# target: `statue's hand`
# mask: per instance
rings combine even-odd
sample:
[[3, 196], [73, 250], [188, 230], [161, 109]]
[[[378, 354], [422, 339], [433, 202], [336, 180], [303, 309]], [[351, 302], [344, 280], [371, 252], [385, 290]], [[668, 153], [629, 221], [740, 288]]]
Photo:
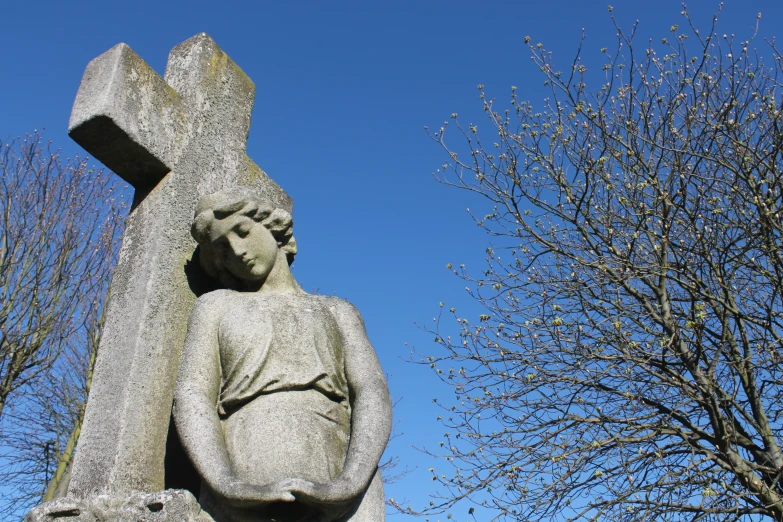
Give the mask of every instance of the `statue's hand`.
[[221, 497], [231, 506], [246, 508], [254, 507], [274, 502], [293, 502], [297, 500], [291, 492], [303, 488], [308, 488], [312, 483], [299, 479], [288, 479], [275, 483], [264, 485], [256, 485], [236, 479], [221, 484], [214, 492]]
[[361, 489], [354, 483], [344, 478], [339, 478], [328, 483], [315, 483], [304, 481], [300, 484], [294, 485], [290, 490], [293, 495], [300, 501], [311, 504], [341, 505], [348, 504], [361, 494]]

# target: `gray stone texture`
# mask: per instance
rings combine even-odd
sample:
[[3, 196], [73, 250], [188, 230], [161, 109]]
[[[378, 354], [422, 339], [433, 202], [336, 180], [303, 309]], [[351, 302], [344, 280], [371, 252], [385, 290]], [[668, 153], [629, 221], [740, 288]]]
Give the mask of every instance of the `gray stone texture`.
[[215, 522], [212, 518], [203, 510], [190, 492], [183, 490], [166, 490], [154, 493], [139, 493], [129, 496], [98, 495], [86, 500], [67, 498], [55, 499], [32, 510], [25, 518], [24, 522]]
[[293, 240], [291, 215], [252, 195], [251, 189], [233, 189], [203, 198], [192, 229], [202, 251], [201, 263], [232, 287], [201, 295], [191, 313], [175, 391], [174, 418], [182, 443], [203, 480], [200, 503], [219, 522], [382, 522], [384, 518], [384, 495], [378, 465], [391, 430], [391, 403], [385, 377], [357, 309], [340, 298], [307, 294], [297, 284], [289, 268], [289, 246]]
[[[288, 267], [298, 249], [292, 234], [291, 199], [245, 155], [255, 86], [206, 34], [201, 34], [172, 49], [164, 79], [122, 43], [89, 63], [74, 105], [68, 133], [88, 151], [135, 187], [135, 196], [115, 274], [85, 418], [71, 474], [67, 497], [43, 504], [27, 514], [26, 522], [140, 521], [145, 522], [382, 522], [385, 518], [383, 484], [377, 467], [391, 430], [391, 403], [385, 378], [358, 311], [344, 300], [304, 293]], [[172, 406], [180, 439], [201, 481], [199, 502], [187, 490], [163, 490], [170, 481], [164, 467]]]
[[186, 332], [186, 321], [196, 298], [187, 281], [185, 267], [195, 248], [189, 232], [195, 203], [201, 196], [238, 183], [253, 186], [277, 206], [291, 211], [291, 200], [245, 153], [255, 88], [250, 80], [206, 34], [200, 34], [172, 49], [163, 80], [125, 44], [118, 45], [89, 63], [72, 111], [69, 134], [104, 164], [135, 186], [136, 193], [110, 292], [111, 297], [83, 427], [73, 467], [68, 495], [79, 499], [107, 493], [115, 496], [164, 489], [164, 457], [178, 363]]

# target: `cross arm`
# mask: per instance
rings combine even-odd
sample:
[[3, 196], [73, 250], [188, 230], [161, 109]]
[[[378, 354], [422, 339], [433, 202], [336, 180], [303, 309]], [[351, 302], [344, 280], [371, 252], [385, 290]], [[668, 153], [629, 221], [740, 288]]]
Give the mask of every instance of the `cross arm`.
[[88, 63], [76, 97], [69, 124], [69, 135], [98, 160], [137, 189], [144, 191], [151, 189], [173, 168], [183, 144], [179, 143], [185, 135], [186, 120], [181, 97], [153, 69], [125, 44], [119, 44]]

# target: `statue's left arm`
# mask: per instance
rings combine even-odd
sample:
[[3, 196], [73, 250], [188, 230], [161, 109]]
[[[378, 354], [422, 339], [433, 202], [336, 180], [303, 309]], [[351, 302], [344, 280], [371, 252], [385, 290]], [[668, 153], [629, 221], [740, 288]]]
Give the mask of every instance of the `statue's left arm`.
[[356, 494], [362, 493], [369, 484], [377, 470], [378, 464], [388, 442], [392, 426], [392, 406], [388, 386], [375, 351], [368, 338], [363, 321], [359, 312], [354, 306], [345, 301], [340, 301], [335, 310], [343, 341], [346, 371], [351, 397], [352, 414], [351, 419], [351, 438], [343, 471], [338, 480], [343, 479], [359, 490]]
[[379, 462], [389, 439], [392, 423], [392, 407], [388, 386], [376, 354], [367, 336], [362, 318], [357, 309], [348, 302], [336, 299], [332, 310], [340, 328], [344, 353], [346, 374], [350, 391], [351, 412], [351, 432], [348, 450], [342, 473], [329, 484], [315, 484], [313, 489], [293, 493], [299, 498], [308, 497], [316, 502], [337, 503], [352, 501], [364, 492], [377, 472]]

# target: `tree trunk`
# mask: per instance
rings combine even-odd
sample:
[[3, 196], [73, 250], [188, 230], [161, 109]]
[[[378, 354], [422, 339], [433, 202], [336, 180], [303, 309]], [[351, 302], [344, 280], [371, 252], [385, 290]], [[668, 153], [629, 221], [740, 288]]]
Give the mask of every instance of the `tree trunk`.
[[[79, 437], [86, 409], [86, 398], [88, 398], [97, 354], [97, 344], [100, 334], [93, 342], [93, 348], [91, 352], [87, 375], [85, 385], [85, 404], [81, 407], [79, 415], [74, 424], [64, 451], [58, 456], [57, 467], [55, 473], [50, 481], [46, 491], [42, 498], [42, 503], [66, 495], [71, 473], [71, 464], [73, 460], [74, 450]], [[99, 328], [102, 328], [103, 318], [102, 316]]]

